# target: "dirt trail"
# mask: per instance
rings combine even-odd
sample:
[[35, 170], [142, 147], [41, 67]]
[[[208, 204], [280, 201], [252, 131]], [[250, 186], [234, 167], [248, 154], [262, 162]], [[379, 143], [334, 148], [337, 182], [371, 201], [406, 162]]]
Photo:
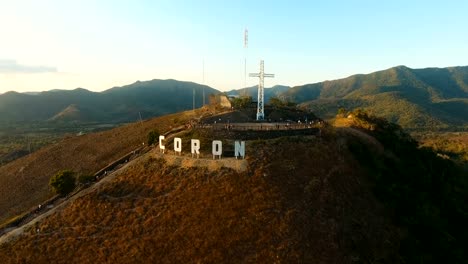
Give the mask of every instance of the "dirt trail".
[[29, 222], [19, 227], [13, 229], [6, 233], [0, 237], [0, 245], [9, 241], [10, 241], [20, 235], [26, 230], [33, 227], [38, 222], [68, 205], [71, 202], [78, 198], [88, 194], [116, 177], [126, 170], [130, 165], [136, 162], [142, 158], [148, 155], [147, 153], [129, 162], [119, 169], [109, 174], [98, 182], [93, 184], [87, 188], [80, 191], [71, 197], [65, 200], [51, 209], [39, 215]]

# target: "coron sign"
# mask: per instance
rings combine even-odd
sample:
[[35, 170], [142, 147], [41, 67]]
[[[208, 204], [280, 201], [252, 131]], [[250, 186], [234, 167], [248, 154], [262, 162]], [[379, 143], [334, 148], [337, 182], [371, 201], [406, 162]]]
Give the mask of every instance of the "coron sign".
[[[218, 140], [212, 140], [212, 150], [213, 160], [217, 157], [221, 160], [222, 152], [222, 141]], [[234, 155], [236, 158], [240, 157], [245, 158], [245, 141], [235, 141], [234, 146]], [[191, 152], [193, 158], [196, 154], [196, 157], [199, 158], [201, 144], [199, 139], [191, 139]], [[176, 154], [181, 155], [182, 149], [182, 139], [177, 137], [173, 140], [174, 146], [174, 150]], [[166, 149], [164, 144], [165, 136], [161, 135], [159, 137], [159, 147], [161, 152], [165, 154], [165, 149]]]

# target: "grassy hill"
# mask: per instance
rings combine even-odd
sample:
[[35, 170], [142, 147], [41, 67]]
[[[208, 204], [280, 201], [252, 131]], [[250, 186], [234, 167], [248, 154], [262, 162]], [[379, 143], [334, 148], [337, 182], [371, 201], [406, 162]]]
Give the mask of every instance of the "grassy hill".
[[421, 128], [444, 129], [457, 127], [462, 128], [467, 126], [468, 122], [468, 67], [413, 69], [403, 66], [399, 66], [390, 69], [369, 74], [354, 75], [343, 79], [293, 87], [280, 96], [301, 104], [309, 108], [318, 115], [325, 118], [332, 118], [341, 107], [351, 110], [355, 108], [363, 108], [377, 115], [382, 116], [407, 128]]
[[[338, 144], [311, 138], [251, 142], [247, 145], [249, 171], [241, 173], [228, 169], [211, 171], [203, 167], [174, 167], [156, 155], [151, 156], [130, 168], [109, 184], [74, 202], [39, 224], [40, 234], [34, 234], [32, 230], [19, 240], [0, 249], [0, 256], [5, 262], [28, 261], [46, 262], [59, 260], [66, 262], [156, 262], [161, 263], [184, 262], [228, 262], [232, 263], [249, 262], [321, 262], [328, 263], [332, 262], [349, 263], [352, 259], [369, 260], [382, 259], [393, 260], [398, 252], [398, 230], [386, 217], [383, 207], [375, 198], [368, 187], [368, 182], [359, 176], [363, 172], [352, 164], [353, 159], [349, 152], [342, 152], [338, 161], [329, 162], [339, 151]], [[278, 163], [282, 158], [286, 164]], [[293, 148], [296, 155], [290, 155]]]
[[[118, 262], [122, 263], [149, 262], [167, 263], [178, 262], [193, 262], [344, 263], [461, 263], [466, 260], [467, 222], [466, 179], [457, 166], [428, 149], [419, 149], [417, 143], [397, 126], [382, 119], [359, 112], [346, 128], [323, 127], [321, 137], [299, 136], [247, 141], [247, 171], [241, 172], [227, 168], [214, 169], [202, 166], [193, 166], [188, 152], [179, 158], [178, 165], [169, 162], [171, 154], [162, 155], [156, 150], [135, 161], [112, 179], [71, 202], [37, 224], [17, 239], [0, 246], [0, 257], [4, 263], [31, 262]], [[145, 132], [154, 128], [165, 131], [172, 122], [185, 120], [195, 115], [186, 113], [158, 118], [145, 124]], [[130, 136], [129, 131], [139, 131], [137, 124], [90, 136], [87, 142], [102, 140], [113, 135], [116, 141]], [[82, 148], [74, 153], [84, 153], [80, 159], [96, 151], [101, 158], [114, 152], [100, 150], [108, 144], [100, 143], [93, 151], [71, 140], [68, 145]], [[217, 138], [217, 131], [195, 129], [182, 136], [185, 140], [193, 136], [205, 140]]]
[[71, 121], [84, 122], [88, 121], [88, 120], [93, 117], [86, 115], [88, 114], [84, 113], [83, 109], [74, 104], [67, 106], [64, 110], [63, 110], [48, 120], [53, 121], [58, 121], [67, 122]]
[[99, 93], [80, 88], [73, 90], [55, 90], [33, 94], [25, 94], [14, 92], [10, 92], [0, 95], [0, 125], [6, 123], [54, 121], [59, 122], [94, 122], [117, 123], [139, 120], [139, 115], [146, 118], [192, 109], [193, 105], [193, 90], [196, 94], [196, 108], [201, 107], [203, 90], [205, 90], [205, 102], [208, 102], [209, 94], [218, 94], [218, 91], [210, 87], [190, 82], [185, 82], [173, 80], [152, 80], [143, 82], [138, 81], [132, 84], [120, 87], [115, 87]]

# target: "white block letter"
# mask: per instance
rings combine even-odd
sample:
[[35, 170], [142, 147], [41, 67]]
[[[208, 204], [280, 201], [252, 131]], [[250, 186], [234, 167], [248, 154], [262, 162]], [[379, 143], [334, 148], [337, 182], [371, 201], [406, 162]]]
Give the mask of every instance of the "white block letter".
[[222, 151], [222, 141], [216, 140], [215, 139], [212, 143], [212, 150], [213, 158], [214, 160], [216, 156], [219, 155], [220, 160], [221, 159]]
[[165, 138], [165, 136], [161, 135], [159, 137], [159, 147], [161, 152], [161, 149], [164, 154], [165, 146], [163, 145], [163, 141]]
[[180, 138], [176, 138], [178, 137], [174, 138], [174, 151], [177, 153], [178, 152], [180, 156], [182, 149], [182, 139]]
[[199, 157], [200, 141], [201, 140], [195, 139], [191, 139], [191, 148], [192, 158], [194, 154], [197, 154], [197, 158]]
[[244, 160], [245, 156], [245, 141], [235, 141], [235, 154], [236, 160], [240, 155]]

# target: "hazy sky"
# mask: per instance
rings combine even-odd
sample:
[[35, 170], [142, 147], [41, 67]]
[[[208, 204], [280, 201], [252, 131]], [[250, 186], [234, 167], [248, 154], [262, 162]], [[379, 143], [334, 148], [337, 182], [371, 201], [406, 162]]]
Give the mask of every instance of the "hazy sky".
[[[230, 90], [244, 85], [244, 56], [247, 56], [247, 72], [259, 71], [259, 59], [265, 59], [265, 72], [277, 74], [275, 78], [266, 80], [266, 86], [281, 84], [292, 86], [346, 77], [356, 73], [367, 73], [400, 65], [405, 65], [414, 68], [468, 65], [468, 1], [432, 0], [416, 1], [403, 0], [381, 1], [312, 1], [226, 1], [220, 0], [166, 1], [44, 0], [40, 1], [0, 0], [0, 93], [11, 90], [22, 91], [37, 91], [55, 89], [72, 89], [80, 87], [95, 91], [151, 79], [176, 79], [203, 83], [203, 60], [205, 65], [205, 84], [221, 90]], [[247, 51], [243, 46], [244, 27], [249, 30], [249, 43]], [[247, 85], [257, 85], [259, 79], [247, 78]]]

